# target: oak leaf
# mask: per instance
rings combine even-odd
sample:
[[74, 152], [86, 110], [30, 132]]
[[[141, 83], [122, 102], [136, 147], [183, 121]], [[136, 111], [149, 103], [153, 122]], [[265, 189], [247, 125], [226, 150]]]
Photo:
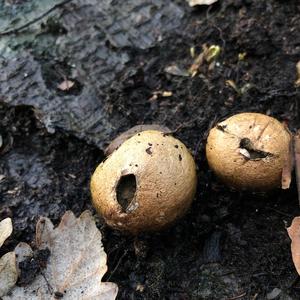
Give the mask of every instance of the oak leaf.
[[12, 224], [12, 222], [10, 218], [6, 218], [0, 222], [0, 247], [2, 246], [4, 242], [11, 234], [13, 229]]
[[[17, 281], [18, 275], [16, 264], [16, 257], [14, 252], [8, 252], [0, 258], [0, 297], [1, 297], [9, 292], [11, 288], [15, 285], [16, 281]], [[6, 218], [0, 222], [0, 247], [2, 246], [5, 241], [11, 234], [13, 229], [12, 224], [12, 222], [10, 218]]]
[[300, 217], [295, 217], [292, 222], [291, 226], [287, 228], [288, 233], [291, 240], [291, 248], [292, 258], [296, 269], [299, 275], [300, 275]]
[[[97, 228], [91, 214], [87, 211], [83, 212], [79, 218], [76, 218], [72, 212], [68, 211], [63, 217], [57, 229], [48, 218], [40, 218], [36, 227], [36, 245], [38, 250], [49, 249], [50, 255], [46, 266], [30, 285], [22, 287], [15, 287], [8, 296], [3, 297], [4, 300], [28, 300], [33, 300], [40, 299], [44, 300], [62, 298], [65, 300], [78, 299], [93, 299], [110, 300], [115, 299], [118, 289], [117, 285], [113, 283], [101, 282], [102, 276], [106, 273], [107, 269], [106, 261], [107, 257], [101, 241], [101, 233]], [[25, 246], [24, 251], [30, 252]]]

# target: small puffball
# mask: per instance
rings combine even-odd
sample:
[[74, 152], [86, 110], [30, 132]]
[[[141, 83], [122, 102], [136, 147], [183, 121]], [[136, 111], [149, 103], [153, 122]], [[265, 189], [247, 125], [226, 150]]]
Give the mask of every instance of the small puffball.
[[287, 128], [277, 120], [269, 116], [257, 113], [242, 113], [233, 116], [220, 123], [210, 131], [207, 141], [206, 150], [207, 159], [210, 167], [219, 178], [232, 187], [242, 190], [265, 191], [280, 187], [283, 167], [289, 151], [291, 136]]

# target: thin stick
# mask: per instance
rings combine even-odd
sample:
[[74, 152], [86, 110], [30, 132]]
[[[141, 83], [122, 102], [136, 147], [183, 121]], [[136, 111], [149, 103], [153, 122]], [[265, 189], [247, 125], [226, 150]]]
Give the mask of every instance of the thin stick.
[[110, 279], [118, 268], [121, 262], [125, 256], [127, 254], [128, 250], [125, 250], [123, 254], [121, 256], [118, 262], [115, 267], [112, 271], [108, 278], [107, 279], [108, 282]]
[[245, 292], [237, 296], [226, 299], [229, 300], [234, 300], [242, 298], [245, 296], [246, 296], [247, 293]]
[[72, 1], [73, 0], [64, 0], [66, 1], [62, 1], [62, 2], [55, 5], [47, 11], [38, 17], [28, 22], [21, 26], [14, 29], [9, 30], [1, 32], [0, 31], [0, 36], [4, 36], [12, 34], [15, 34], [30, 26], [35, 23], [39, 21], [48, 15], [53, 11], [59, 8]]
[[298, 192], [298, 196], [299, 205], [300, 207], [300, 130], [298, 130], [296, 134], [294, 136], [294, 152], [295, 162], [296, 180]]

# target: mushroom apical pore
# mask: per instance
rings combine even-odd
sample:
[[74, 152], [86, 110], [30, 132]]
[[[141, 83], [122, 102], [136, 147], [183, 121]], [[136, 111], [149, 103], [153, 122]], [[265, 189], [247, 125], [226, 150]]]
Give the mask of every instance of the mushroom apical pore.
[[104, 161], [96, 169], [91, 180], [91, 189], [93, 204], [99, 214], [101, 214], [107, 223], [114, 228], [136, 234], [140, 232], [158, 230], [172, 223], [187, 211], [195, 195], [197, 179], [196, 172], [196, 166], [193, 158], [183, 143], [171, 136], [155, 130], [151, 130], [138, 133], [127, 140]]
[[267, 115], [256, 113], [240, 113], [229, 118], [224, 121], [217, 124], [210, 132], [207, 140], [206, 151], [207, 159], [210, 167], [219, 178], [230, 186], [242, 190], [265, 191], [280, 187], [281, 185], [282, 171], [289, 151], [291, 136], [287, 128], [277, 120]]

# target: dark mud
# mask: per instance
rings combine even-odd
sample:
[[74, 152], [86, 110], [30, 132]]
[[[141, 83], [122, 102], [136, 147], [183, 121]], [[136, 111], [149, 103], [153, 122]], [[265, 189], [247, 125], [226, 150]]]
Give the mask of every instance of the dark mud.
[[[300, 3], [296, 1], [248, 1], [230, 0], [192, 10], [182, 1], [172, 1], [172, 10], [176, 5], [177, 19], [169, 26], [168, 18], [160, 18], [158, 30], [165, 26], [163, 39], [146, 39], [142, 45], [137, 41], [146, 35], [138, 35], [138, 40], [119, 40], [113, 45], [111, 39], [102, 36], [100, 27], [88, 27], [89, 22], [96, 23], [97, 18], [80, 18], [81, 28], [77, 44], [66, 43], [74, 38], [70, 9], [80, 16], [83, 4], [68, 6], [51, 16], [60, 26], [49, 33], [49, 27], [32, 42], [17, 47], [14, 54], [28, 63], [21, 65], [40, 69], [24, 86], [18, 70], [18, 62], [4, 56], [0, 72], [1, 101], [8, 103], [0, 106], [0, 133], [3, 139], [0, 156], [0, 174], [6, 177], [0, 181], [0, 218], [12, 216], [14, 224], [14, 233], [1, 250], [1, 254], [12, 249], [19, 241], [33, 241], [35, 222], [40, 215], [47, 216], [57, 223], [65, 210], [72, 209], [78, 216], [84, 209], [91, 209], [89, 182], [91, 173], [104, 158], [103, 151], [111, 138], [137, 124], [158, 123], [176, 131], [176, 136], [186, 143], [195, 156], [198, 167], [199, 182], [197, 196], [188, 214], [168, 231], [133, 238], [109, 229], [99, 217], [98, 222], [107, 256], [109, 269], [104, 279], [116, 282], [120, 288], [118, 299], [264, 299], [275, 287], [283, 290], [277, 299], [299, 299], [300, 295], [296, 272], [292, 264], [286, 227], [299, 212], [295, 180], [289, 190], [260, 195], [232, 191], [217, 180], [208, 168], [204, 153], [205, 140], [210, 127], [218, 121], [237, 112], [250, 111], [266, 113], [286, 122], [293, 132], [300, 127], [299, 110], [300, 92], [295, 88], [296, 72], [295, 65], [300, 59]], [[194, 46], [198, 54], [204, 44], [221, 46], [222, 51], [212, 71], [205, 64], [194, 78], [169, 75], [165, 71], [165, 67], [175, 64], [186, 69], [194, 62], [189, 53], [190, 47]], [[56, 74], [58, 69], [70, 78], [78, 81], [76, 92], [68, 94], [57, 91], [56, 86], [63, 79]], [[57, 53], [49, 47], [59, 34], [63, 51]], [[149, 100], [155, 91], [172, 91], [172, 96]], [[84, 29], [99, 37], [90, 41], [90, 46], [79, 48], [86, 43]], [[99, 54], [96, 50], [104, 45], [110, 49], [101, 61], [97, 60]], [[72, 72], [67, 60], [78, 60], [80, 73]], [[113, 1], [105, 10], [114, 15], [119, 1]], [[112, 59], [107, 70], [106, 78], [103, 64], [108, 58]], [[234, 80], [237, 90], [226, 84], [226, 80]], [[152, 22], [144, 31], [152, 36]], [[83, 122], [84, 115], [91, 110], [95, 113], [87, 113], [88, 122]], [[238, 59], [239, 53], [247, 53], [243, 60]], [[88, 108], [83, 107], [87, 98]], [[126, 7], [129, 15], [132, 8]], [[16, 74], [7, 78], [5, 74]], [[102, 122], [96, 122], [103, 116]]]

